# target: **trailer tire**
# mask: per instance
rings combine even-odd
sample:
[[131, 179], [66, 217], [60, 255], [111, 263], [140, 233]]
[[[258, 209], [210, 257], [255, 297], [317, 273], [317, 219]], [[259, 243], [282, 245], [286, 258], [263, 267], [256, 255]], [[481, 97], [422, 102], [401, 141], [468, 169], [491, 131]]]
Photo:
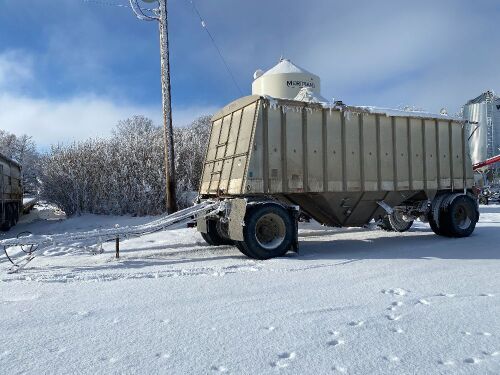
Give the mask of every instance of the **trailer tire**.
[[445, 228], [445, 224], [443, 220], [443, 216], [442, 212], [443, 204], [447, 199], [447, 195], [442, 195], [435, 197], [431, 204], [431, 208], [427, 216], [428, 221], [431, 228], [434, 233], [441, 236], [449, 236]]
[[429, 213], [428, 217], [427, 218], [430, 226], [434, 233], [438, 235], [444, 235], [441, 229], [436, 221], [435, 221], [432, 213]]
[[5, 232], [10, 230], [10, 228], [14, 225], [13, 222], [14, 221], [13, 216], [13, 210], [11, 210], [11, 206], [10, 204], [6, 204], [5, 207], [5, 220], [0, 229]]
[[479, 218], [479, 214], [476, 202], [469, 195], [460, 195], [443, 200], [440, 215], [441, 216], [440, 223], [443, 230], [443, 234], [449, 237], [458, 237], [458, 238], [470, 236], [474, 230], [477, 222]]
[[405, 221], [397, 211], [395, 211], [391, 214], [387, 214], [378, 225], [382, 229], [386, 231], [406, 232], [411, 228], [413, 224], [413, 220], [411, 221]]
[[16, 203], [16, 205], [14, 205], [14, 218], [15, 224], [17, 224], [19, 220], [20, 216], [19, 207]]
[[244, 255], [248, 257], [253, 257], [246, 248], [245, 243], [241, 241], [234, 241], [234, 244], [240, 252]]
[[388, 214], [381, 219], [377, 225], [379, 228], [385, 231], [389, 231], [387, 232], [393, 231], [393, 229], [390, 224], [388, 216]]
[[209, 245], [214, 246], [229, 245], [233, 245], [233, 241], [227, 238], [223, 235], [219, 220], [207, 220], [207, 233], [201, 233], [202, 237]]
[[248, 211], [243, 232], [244, 242], [242, 245], [245, 254], [253, 258], [263, 260], [283, 256], [292, 247], [295, 227], [292, 216], [283, 206], [276, 204], [262, 204], [253, 208]]

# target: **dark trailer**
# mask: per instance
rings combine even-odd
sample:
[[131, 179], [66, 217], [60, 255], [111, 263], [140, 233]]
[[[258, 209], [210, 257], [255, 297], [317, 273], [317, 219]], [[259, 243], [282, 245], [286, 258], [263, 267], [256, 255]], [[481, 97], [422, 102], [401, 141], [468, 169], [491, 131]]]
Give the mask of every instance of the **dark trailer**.
[[23, 209], [22, 201], [23, 197], [23, 192], [21, 176], [21, 165], [17, 162], [0, 153], [0, 226], [1, 230], [7, 231], [18, 222], [21, 213]]

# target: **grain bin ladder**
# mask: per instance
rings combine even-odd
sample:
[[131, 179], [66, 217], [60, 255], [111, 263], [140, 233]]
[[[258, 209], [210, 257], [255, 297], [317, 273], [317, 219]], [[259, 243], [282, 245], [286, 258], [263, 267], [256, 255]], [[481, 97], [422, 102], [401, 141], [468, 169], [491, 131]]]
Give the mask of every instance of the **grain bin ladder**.
[[[113, 241], [117, 239], [124, 239], [132, 237], [137, 237], [165, 230], [174, 225], [185, 224], [192, 222], [197, 219], [215, 215], [224, 208], [220, 201], [215, 201], [207, 200], [188, 208], [169, 215], [164, 215], [148, 223], [136, 226], [118, 227], [106, 229], [98, 229], [86, 232], [56, 234], [54, 235], [33, 235], [28, 232], [20, 233], [17, 238], [7, 239], [0, 241], [0, 246], [3, 246], [5, 255], [12, 264], [7, 273], [14, 273], [25, 267], [34, 257], [34, 252], [38, 249], [50, 246], [74, 246], [78, 243], [85, 243], [86, 246], [97, 245], [101, 247], [104, 242]], [[16, 262], [9, 254], [8, 249], [14, 247], [19, 247], [26, 255]]]

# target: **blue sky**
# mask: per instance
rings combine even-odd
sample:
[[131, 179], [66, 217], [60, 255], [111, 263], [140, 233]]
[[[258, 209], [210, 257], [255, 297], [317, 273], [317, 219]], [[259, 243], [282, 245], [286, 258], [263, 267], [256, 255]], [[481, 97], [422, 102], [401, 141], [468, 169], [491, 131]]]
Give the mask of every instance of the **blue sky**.
[[[445, 107], [453, 113], [467, 100], [488, 89], [500, 89], [500, 53], [498, 31], [500, 20], [500, 2], [491, 0], [477, 1], [400, 1], [268, 0], [239, 1], [229, 0], [196, 0], [196, 4], [223, 52], [244, 94], [250, 94], [252, 75], [257, 68], [267, 69], [273, 66], [282, 54], [322, 78], [322, 96], [343, 100], [347, 103], [391, 107], [410, 104], [433, 112]], [[118, 120], [134, 114], [144, 114], [159, 122], [161, 118], [158, 32], [156, 23], [136, 20], [130, 9], [76, 0], [31, 0], [26, 2], [0, 0], [0, 128], [19, 134], [31, 134], [41, 146], [95, 136], [106, 136]], [[187, 0], [169, 0], [172, 88], [175, 124], [184, 125], [200, 114], [209, 113], [240, 96]], [[102, 0], [103, 3], [127, 4], [126, 0]]]

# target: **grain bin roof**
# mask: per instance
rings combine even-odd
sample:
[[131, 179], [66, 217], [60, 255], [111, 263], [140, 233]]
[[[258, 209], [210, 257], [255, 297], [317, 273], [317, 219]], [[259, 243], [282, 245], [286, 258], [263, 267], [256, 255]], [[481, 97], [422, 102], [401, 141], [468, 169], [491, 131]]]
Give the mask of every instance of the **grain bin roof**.
[[263, 75], [283, 74], [292, 73], [298, 73], [314, 75], [314, 74], [296, 65], [289, 60], [287, 59], [281, 59], [279, 63], [272, 68], [265, 72]]
[[498, 99], [500, 99], [500, 97], [497, 96], [493, 90], [490, 90], [483, 93], [477, 97], [468, 101], [467, 104], [472, 104], [481, 103], [486, 101], [490, 101]]

